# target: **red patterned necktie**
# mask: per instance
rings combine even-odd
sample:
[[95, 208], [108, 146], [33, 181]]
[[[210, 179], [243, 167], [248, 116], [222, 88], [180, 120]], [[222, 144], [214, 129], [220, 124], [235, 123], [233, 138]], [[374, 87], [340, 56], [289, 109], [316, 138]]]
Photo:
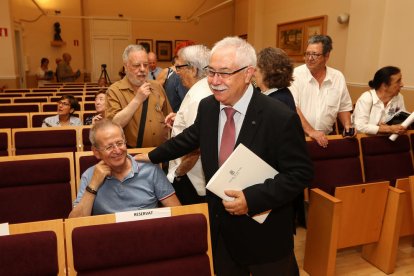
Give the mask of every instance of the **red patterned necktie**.
[[223, 129], [219, 154], [219, 166], [221, 166], [230, 155], [234, 149], [236, 132], [235, 129], [235, 125], [233, 117], [236, 111], [236, 110], [230, 107], [225, 107], [224, 110], [226, 114], [227, 118], [226, 122]]

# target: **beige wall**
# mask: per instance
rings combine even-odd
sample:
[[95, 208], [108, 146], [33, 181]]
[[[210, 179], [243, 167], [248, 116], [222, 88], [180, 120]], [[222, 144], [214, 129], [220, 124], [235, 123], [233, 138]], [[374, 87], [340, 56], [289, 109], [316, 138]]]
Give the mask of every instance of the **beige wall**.
[[[8, 13], [6, 9], [0, 9], [7, 15], [12, 14], [12, 21], [22, 22], [24, 51], [29, 75], [33, 75], [40, 64], [40, 59], [45, 56], [51, 61], [49, 68], [54, 70], [56, 66], [54, 60], [65, 52], [71, 53], [72, 57], [71, 65], [74, 70], [79, 69], [83, 72], [91, 72], [91, 64], [89, 26], [90, 18], [103, 18], [116, 19], [119, 13], [123, 13], [125, 17], [132, 20], [132, 44], [138, 38], [146, 38], [153, 39], [154, 48], [157, 40], [171, 40], [174, 47], [174, 40], [183, 40], [190, 39], [210, 47], [221, 38], [233, 34], [234, 30], [234, 9], [232, 4], [224, 5], [210, 12], [203, 14], [198, 21], [186, 22], [165, 21], [155, 22], [141, 21], [150, 10], [144, 11], [131, 1], [121, 0], [117, 1], [107, 0], [68, 0], [62, 1], [36, 0], [47, 13], [47, 16], [43, 16], [34, 22], [26, 22], [36, 19], [41, 13], [31, 0], [11, 0], [12, 13]], [[49, 44], [53, 39], [54, 32], [53, 25], [57, 20], [61, 25], [61, 37], [67, 44], [61, 47], [53, 47]], [[164, 5], [170, 5], [172, 10], [177, 3], [173, 1], [165, 1]], [[158, 65], [164, 67], [169, 66], [170, 62], [162, 62]], [[213, 0], [210, 4], [220, 4], [223, 0]], [[212, 7], [202, 7], [195, 15]], [[55, 16], [54, 10], [61, 10], [60, 16]], [[7, 67], [0, 64], [0, 71]], [[79, 45], [75, 45], [75, 41], [79, 41]], [[122, 53], [118, 53], [120, 60]], [[5, 74], [0, 72], [0, 76]]]
[[[9, 0], [4, 0], [0, 2], [0, 28], [2, 28], [2, 35], [0, 38], [0, 88], [4, 86], [9, 87], [14, 87], [17, 82], [17, 74], [14, 51], [14, 31], [12, 27], [12, 23], [10, 15], [10, 9]], [[4, 30], [4, 29], [8, 30], [7, 31], [7, 37]]]

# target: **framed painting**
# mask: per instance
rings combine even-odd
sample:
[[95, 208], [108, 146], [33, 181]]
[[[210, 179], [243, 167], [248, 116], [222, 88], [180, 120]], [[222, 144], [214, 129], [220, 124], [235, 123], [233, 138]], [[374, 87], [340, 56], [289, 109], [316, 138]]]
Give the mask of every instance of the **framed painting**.
[[146, 49], [147, 53], [152, 52], [153, 50], [153, 40], [151, 39], [136, 39], [136, 43], [137, 45], [141, 45]]
[[181, 43], [189, 41], [187, 40], [175, 40], [174, 43], [174, 49], [176, 49], [176, 47]]
[[157, 39], [156, 44], [156, 53], [158, 61], [171, 61], [172, 59], [172, 41], [158, 41]]
[[277, 46], [285, 51], [294, 62], [299, 62], [303, 61], [303, 55], [305, 50], [306, 50], [308, 38], [314, 35], [322, 34], [326, 34], [327, 16], [323, 14], [323, 16], [314, 17], [306, 19], [284, 23], [278, 24], [277, 27]]

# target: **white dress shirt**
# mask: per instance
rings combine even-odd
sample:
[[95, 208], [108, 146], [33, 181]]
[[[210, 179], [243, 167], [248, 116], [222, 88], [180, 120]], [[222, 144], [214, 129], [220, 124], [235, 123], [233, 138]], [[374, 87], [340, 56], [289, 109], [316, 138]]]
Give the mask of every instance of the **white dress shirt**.
[[391, 118], [395, 113], [401, 110], [406, 111], [404, 101], [403, 95], [399, 93], [399, 94], [395, 96], [388, 102], [386, 106], [384, 104], [377, 95], [376, 91], [373, 89], [363, 93], [359, 98], [356, 103], [355, 109], [353, 113], [353, 121], [356, 128], [359, 133], [373, 134], [377, 134], [379, 130], [379, 124], [384, 122]]
[[344, 76], [340, 71], [326, 66], [326, 76], [320, 87], [318, 82], [313, 76], [305, 64], [294, 68], [294, 80], [289, 88], [294, 98], [296, 106], [299, 107], [305, 118], [314, 129], [328, 134], [332, 132], [333, 126], [336, 121], [338, 112], [352, 111], [352, 101], [347, 88]]

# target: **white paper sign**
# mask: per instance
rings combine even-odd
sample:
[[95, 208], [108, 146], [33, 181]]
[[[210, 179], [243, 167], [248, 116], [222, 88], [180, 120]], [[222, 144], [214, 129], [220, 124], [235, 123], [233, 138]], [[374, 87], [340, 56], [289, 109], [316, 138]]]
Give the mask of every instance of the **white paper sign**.
[[5, 236], [10, 234], [9, 231], [9, 224], [7, 223], [1, 223], [0, 226], [0, 236]]
[[171, 208], [167, 207], [163, 208], [147, 209], [140, 210], [123, 212], [119, 212], [115, 213], [116, 222], [123, 222], [141, 220], [159, 218], [166, 217], [170, 217], [171, 215]]

